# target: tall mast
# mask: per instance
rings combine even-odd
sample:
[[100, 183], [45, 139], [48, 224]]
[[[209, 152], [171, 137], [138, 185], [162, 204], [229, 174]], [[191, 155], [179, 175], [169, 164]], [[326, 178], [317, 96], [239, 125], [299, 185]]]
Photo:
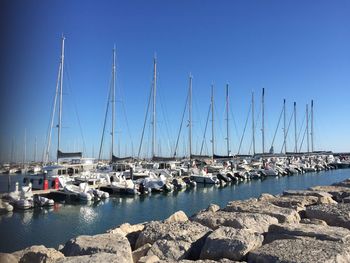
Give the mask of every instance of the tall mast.
[[295, 139], [295, 153], [297, 153], [297, 129], [296, 114], [296, 102], [294, 102], [294, 123]]
[[307, 153], [311, 152], [310, 151], [309, 144], [309, 115], [308, 104], [306, 104], [306, 127], [307, 133], [306, 131], [307, 137]]
[[114, 149], [114, 145], [115, 127], [115, 92], [116, 66], [115, 61], [116, 63], [116, 49], [114, 45], [113, 52], [113, 57], [112, 76], [112, 96], [111, 100], [112, 104], [112, 129], [111, 134], [112, 138], [111, 147], [111, 160], [113, 159]]
[[[57, 149], [59, 152], [60, 148], [60, 144], [62, 120], [62, 106], [63, 88], [63, 82], [64, 56], [64, 52], [65, 38], [66, 37], [62, 36], [62, 45], [61, 56], [61, 60], [60, 65], [61, 63], [60, 70], [61, 68], [60, 77], [60, 81], [59, 100], [59, 113], [58, 120], [59, 118], [58, 129], [58, 144]], [[58, 159], [58, 154], [57, 156], [57, 161]]]
[[212, 159], [214, 159], [215, 148], [214, 147], [215, 144], [214, 137], [215, 139], [214, 134], [214, 86], [212, 83], [211, 90], [211, 103], [212, 119]]
[[286, 136], [287, 138], [286, 122], [286, 101], [284, 98], [283, 104], [284, 120], [283, 118], [284, 124], [283, 132], [284, 134], [284, 148], [286, 154], [287, 151], [287, 147], [286, 142], [287, 144]]
[[262, 152], [264, 155], [265, 151], [265, 137], [264, 122], [264, 87], [262, 90]]
[[24, 130], [24, 150], [23, 161], [23, 165], [25, 165], [26, 161], [26, 127]]
[[314, 149], [314, 120], [313, 105], [313, 100], [311, 100], [311, 150], [313, 153]]
[[226, 128], [227, 138], [226, 136], [227, 144], [227, 155], [230, 156], [230, 148], [229, 131], [229, 86], [230, 85], [226, 84], [226, 126], [227, 130]]
[[154, 56], [154, 66], [153, 85], [153, 118], [152, 123], [153, 127], [152, 134], [152, 156], [153, 158], [156, 154], [156, 97], [157, 71], [157, 65], [156, 56]]
[[252, 106], [252, 138], [253, 150], [253, 154], [254, 156], [256, 152], [255, 149], [255, 127], [254, 112], [255, 111], [254, 106], [254, 93], [252, 90], [252, 102], [251, 100]]
[[192, 76], [190, 73], [189, 80], [189, 157], [191, 161], [192, 149]]

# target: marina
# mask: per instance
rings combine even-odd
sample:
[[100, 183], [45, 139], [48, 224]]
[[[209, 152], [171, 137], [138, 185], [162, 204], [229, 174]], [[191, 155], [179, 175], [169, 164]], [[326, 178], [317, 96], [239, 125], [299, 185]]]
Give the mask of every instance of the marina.
[[[257, 197], [262, 193], [278, 194], [286, 190], [305, 189], [317, 185], [328, 185], [349, 178], [349, 169], [339, 169], [335, 170], [308, 173], [293, 176], [277, 177], [271, 177], [228, 185], [223, 187], [219, 185], [205, 186], [199, 186], [182, 191], [176, 191], [165, 193], [154, 193], [145, 196], [141, 195], [133, 196], [113, 195], [108, 199], [95, 202], [82, 203], [78, 201], [64, 202], [56, 202], [52, 208], [36, 208], [28, 210], [19, 210], [1, 215], [0, 226], [1, 234], [7, 236], [6, 240], [0, 239], [1, 252], [12, 252], [36, 244], [43, 244], [47, 247], [57, 247], [68, 239], [81, 234], [95, 234], [104, 232], [109, 229], [126, 222], [133, 223], [139, 223], [154, 220], [161, 220], [178, 210], [183, 210], [188, 216], [207, 207], [209, 203], [215, 203], [222, 206], [231, 200], [241, 200], [253, 197]], [[1, 185], [6, 185], [7, 176], [1, 175]]]

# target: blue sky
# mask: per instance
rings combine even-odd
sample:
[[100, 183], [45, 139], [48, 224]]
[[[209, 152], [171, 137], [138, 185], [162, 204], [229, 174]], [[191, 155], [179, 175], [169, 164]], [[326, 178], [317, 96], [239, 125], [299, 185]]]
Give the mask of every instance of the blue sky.
[[[64, 83], [64, 100], [62, 144], [62, 151], [82, 150], [85, 141], [85, 156], [97, 156], [100, 140], [111, 74], [112, 50], [114, 43], [117, 48], [117, 106], [116, 119], [117, 125], [115, 154], [129, 155], [138, 150], [152, 77], [154, 52], [158, 57], [157, 145], [158, 155], [169, 155], [173, 152], [187, 93], [189, 72], [193, 75], [193, 146], [195, 153], [199, 153], [210, 97], [210, 87], [213, 82], [215, 89], [215, 132], [217, 154], [226, 154], [224, 113], [225, 101], [225, 85], [229, 82], [231, 99], [230, 130], [232, 152], [236, 153], [250, 104], [251, 91], [255, 91], [257, 128], [256, 135], [257, 151], [261, 152], [261, 118], [257, 117], [259, 113], [261, 89], [265, 88], [265, 99], [266, 151], [270, 147], [284, 98], [287, 100], [287, 119], [291, 116], [293, 101], [297, 102], [297, 116], [298, 130], [302, 124], [306, 105], [313, 99], [315, 103], [315, 150], [350, 151], [349, 97], [350, 90], [350, 1], [97, 1], [38, 1], [1, 1], [0, 7], [1, 25], [1, 125], [1, 160], [5, 161], [10, 159], [13, 140], [16, 160], [23, 160], [24, 129], [27, 135], [27, 160], [33, 159], [35, 137], [37, 137], [38, 153], [41, 157], [50, 117], [59, 63], [61, 34], [66, 36], [66, 57]], [[142, 154], [146, 156], [150, 154], [150, 121], [147, 122]], [[240, 153], [248, 153], [251, 143], [251, 131], [249, 122]], [[187, 129], [184, 128], [180, 139], [179, 154], [187, 154]], [[274, 150], [279, 152], [282, 146], [282, 130], [279, 126]], [[292, 125], [288, 139], [288, 150], [294, 149], [294, 129]], [[110, 136], [106, 135], [104, 149], [104, 157], [108, 155], [110, 147]], [[56, 151], [56, 130], [53, 134], [53, 150]], [[206, 143], [210, 155], [210, 142], [207, 138]], [[210, 138], [211, 133], [209, 128], [205, 137]], [[79, 120], [83, 131], [83, 139], [80, 131]], [[107, 129], [110, 133], [110, 123]]]

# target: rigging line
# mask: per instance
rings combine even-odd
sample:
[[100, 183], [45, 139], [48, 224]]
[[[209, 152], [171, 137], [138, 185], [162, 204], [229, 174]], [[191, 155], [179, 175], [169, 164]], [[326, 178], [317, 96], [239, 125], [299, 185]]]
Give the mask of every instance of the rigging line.
[[132, 151], [132, 156], [134, 152], [134, 146], [132, 138], [129, 124], [126, 112], [124, 101], [122, 101], [122, 106], [125, 119], [126, 123], [127, 129], [131, 143]]
[[[195, 108], [195, 112], [198, 117], [199, 121], [199, 128], [202, 133], [203, 131], [203, 123], [201, 118], [201, 114], [199, 114], [199, 110], [198, 103], [196, 97], [194, 97], [192, 96], [194, 103]], [[194, 124], [193, 117], [192, 119], [192, 131], [194, 130], [193, 127], [194, 127], [193, 122]]]
[[173, 156], [176, 157], [177, 153], [177, 150], [179, 141], [182, 128], [183, 124], [184, 117], [186, 112], [188, 101], [189, 96], [188, 95], [189, 95], [187, 92], [187, 97], [186, 98], [184, 110], [182, 116], [182, 118], [178, 134], [176, 142]]
[[241, 137], [239, 146], [237, 154], [240, 154], [240, 152], [242, 144], [244, 137], [248, 122], [250, 114], [252, 108], [252, 104], [250, 104], [250, 105], [247, 116], [245, 123], [244, 129], [243, 130], [242, 137]]
[[299, 152], [301, 152], [301, 148], [302, 148], [305, 137], [307, 131], [306, 126], [305, 128], [302, 139], [299, 150]]
[[47, 147], [44, 154], [43, 158], [44, 164], [48, 162], [50, 150], [51, 140], [51, 136], [54, 123], [54, 115], [55, 115], [58, 92], [59, 82], [61, 74], [61, 62], [59, 65], [58, 78], [57, 76], [56, 89], [53, 104], [53, 106], [51, 114], [50, 121], [48, 129], [47, 140]]
[[44, 163], [47, 163], [49, 160], [50, 149], [51, 143], [51, 137], [53, 125], [55, 117], [56, 107], [58, 92], [58, 86], [61, 75], [62, 67], [61, 62], [58, 68], [58, 74], [56, 84], [56, 88], [51, 115], [50, 123], [48, 128], [47, 141], [47, 146], [44, 158]]
[[[171, 143], [169, 129], [168, 125], [168, 121], [166, 117], [167, 116], [166, 113], [167, 113], [166, 109], [164, 109], [165, 107], [162, 101], [163, 99], [162, 92], [159, 92], [160, 99], [160, 103], [163, 117], [165, 125], [166, 130], [166, 134], [168, 137], [168, 143], [169, 147]], [[172, 152], [170, 147], [170, 152]], [[159, 88], [158, 90], [160, 90]]]
[[151, 86], [150, 93], [149, 93], [147, 109], [146, 111], [144, 123], [143, 127], [142, 132], [140, 143], [138, 151], [138, 155], [137, 157], [139, 160], [141, 151], [144, 135], [144, 133], [148, 117], [148, 114], [150, 106], [152, 91], [152, 84]]
[[[222, 129], [222, 125], [219, 125], [219, 132], [221, 136], [222, 139], [223, 137], [225, 141], [225, 138], [224, 133]], [[216, 107], [216, 104], [214, 104], [214, 114], [215, 112], [217, 117], [219, 116], [218, 111]], [[218, 118], [217, 121], [218, 119], [217, 123], [224, 123], [221, 121], [223, 120]], [[225, 111], [224, 114], [225, 116]]]
[[211, 105], [209, 105], [209, 109], [208, 111], [207, 118], [205, 126], [204, 133], [203, 137], [200, 151], [200, 155], [202, 155], [203, 148], [204, 142], [205, 144], [206, 134], [207, 129], [210, 113], [211, 109]]
[[68, 88], [70, 92], [72, 95], [73, 102], [76, 116], [77, 118], [80, 131], [82, 140], [83, 142], [83, 152], [85, 152], [86, 148], [85, 141], [81, 124], [80, 119], [78, 113], [77, 105], [74, 94], [73, 93], [71, 87], [71, 81], [69, 73], [69, 61], [67, 58], [67, 66], [66, 64], [67, 70], [64, 72], [66, 72], [68, 83]]
[[[293, 111], [290, 118], [287, 129], [286, 134], [286, 138], [287, 138], [289, 131], [292, 120], [294, 115], [294, 111]], [[283, 151], [283, 147], [284, 149], [285, 142], [283, 142], [282, 147], [280, 153], [284, 152]]]
[[231, 117], [233, 121], [234, 125], [237, 138], [239, 141], [239, 134], [236, 121], [231, 107], [229, 107], [229, 112], [230, 110]]
[[275, 131], [271, 145], [271, 149], [273, 147], [276, 135], [279, 127], [282, 116], [284, 110], [282, 106], [282, 110], [280, 114], [277, 126]]
[[300, 129], [298, 133], [297, 140], [298, 142], [299, 140], [303, 126], [306, 118], [306, 114], [305, 113], [303, 119]]
[[105, 131], [106, 125], [108, 114], [109, 107], [111, 94], [112, 87], [111, 78], [110, 80], [109, 87], [110, 85], [108, 96], [106, 108], [104, 121], [102, 134], [100, 146], [99, 150], [98, 161], [98, 163], [101, 159], [103, 144]]

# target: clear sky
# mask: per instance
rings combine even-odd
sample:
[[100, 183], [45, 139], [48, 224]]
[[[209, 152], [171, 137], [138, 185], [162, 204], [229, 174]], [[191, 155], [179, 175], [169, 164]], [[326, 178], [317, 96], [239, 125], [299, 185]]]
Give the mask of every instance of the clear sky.
[[[270, 148], [282, 106], [284, 97], [287, 101], [287, 116], [288, 122], [292, 112], [293, 102], [297, 101], [297, 119], [298, 131], [303, 134], [305, 127], [305, 107], [313, 98], [315, 105], [315, 150], [350, 151], [350, 102], [350, 1], [335, 1], [172, 1], [32, 1], [2, 0], [0, 4], [1, 38], [0, 45], [1, 76], [0, 80], [1, 94], [1, 157], [2, 161], [10, 161], [13, 144], [13, 160], [23, 160], [24, 134], [26, 130], [27, 161], [34, 159], [34, 142], [37, 137], [37, 159], [41, 159], [50, 118], [59, 63], [61, 39], [63, 33], [66, 38], [66, 59], [64, 80], [62, 146], [62, 151], [84, 150], [84, 155], [97, 157], [99, 147], [111, 75], [112, 49], [115, 43], [117, 50], [117, 98], [115, 155], [137, 155], [153, 73], [153, 57], [156, 52], [158, 58], [157, 129], [157, 155], [171, 155], [174, 149], [188, 88], [188, 74], [193, 74], [193, 149], [198, 155], [201, 144], [210, 100], [210, 85], [215, 84], [215, 126], [216, 154], [225, 154], [225, 84], [230, 84], [230, 135], [232, 151], [236, 154], [250, 105], [251, 91], [255, 92], [256, 139], [257, 151], [261, 152], [261, 120], [260, 111], [261, 89], [265, 88], [265, 101], [266, 151]], [[151, 147], [151, 124], [147, 120], [142, 155], [149, 155]], [[240, 153], [248, 153], [251, 145], [251, 125], [249, 120]], [[187, 122], [180, 137], [179, 154], [187, 154]], [[283, 131], [280, 125], [274, 145], [276, 153], [282, 149]], [[103, 150], [106, 158], [110, 148], [110, 121], [108, 121], [107, 133]], [[287, 142], [289, 152], [294, 149], [294, 127], [292, 123]], [[210, 154], [211, 129], [207, 129], [205, 153]], [[57, 131], [53, 131], [52, 152], [57, 150]], [[302, 150], [307, 149], [305, 137]]]

